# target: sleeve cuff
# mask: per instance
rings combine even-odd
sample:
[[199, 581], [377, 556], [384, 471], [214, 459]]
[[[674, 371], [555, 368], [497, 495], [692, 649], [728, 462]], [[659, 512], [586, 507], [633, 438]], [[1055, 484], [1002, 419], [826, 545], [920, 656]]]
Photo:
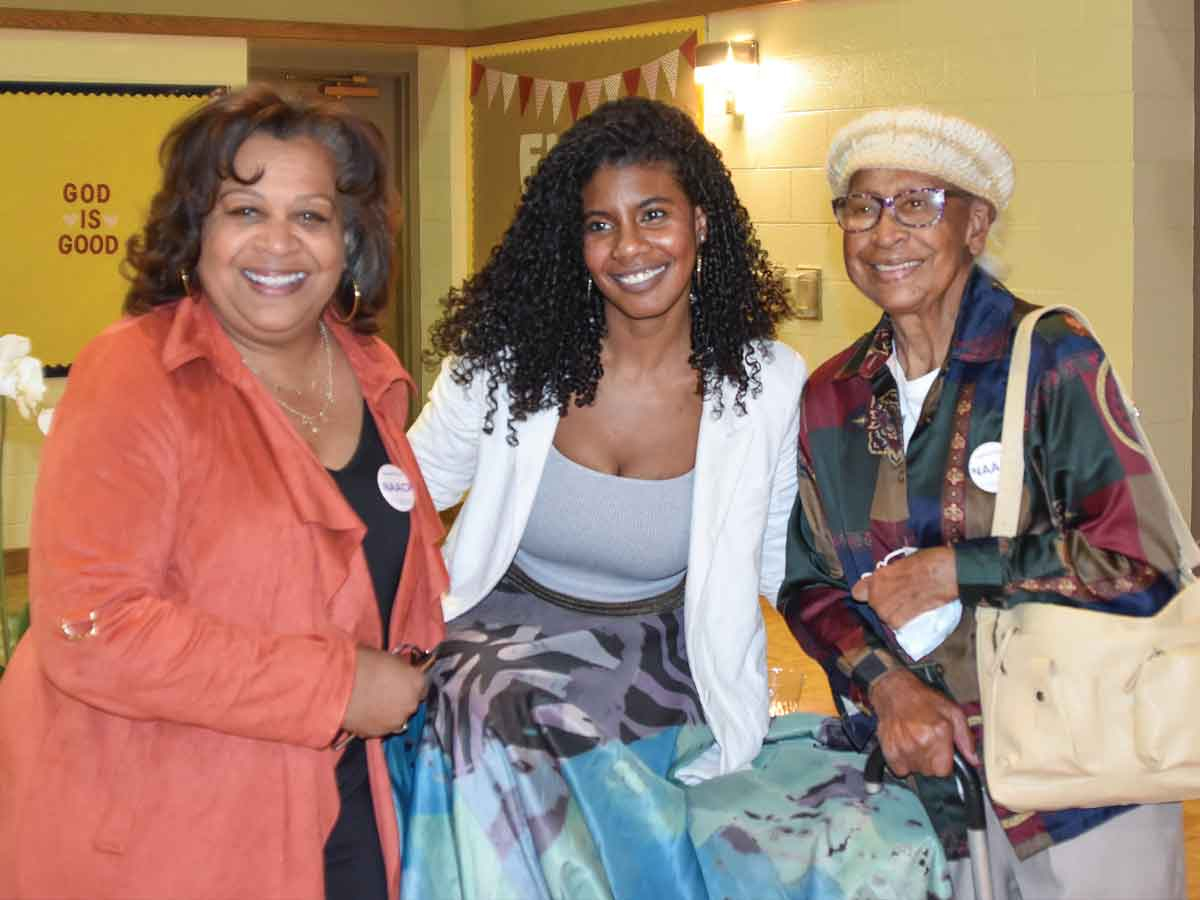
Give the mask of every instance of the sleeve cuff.
[[972, 607], [1000, 593], [1007, 580], [1006, 573], [1007, 569], [1008, 541], [1001, 538], [987, 537], [962, 541], [951, 545], [955, 555], [956, 571], [961, 601]]

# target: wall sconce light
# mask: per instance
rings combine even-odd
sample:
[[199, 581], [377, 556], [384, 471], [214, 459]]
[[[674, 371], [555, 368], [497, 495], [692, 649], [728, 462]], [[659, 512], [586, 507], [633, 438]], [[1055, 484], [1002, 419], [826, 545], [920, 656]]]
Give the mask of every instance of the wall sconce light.
[[711, 86], [725, 92], [725, 112], [731, 115], [741, 115], [757, 79], [759, 60], [759, 50], [757, 40], [722, 41], [699, 44], [696, 48], [695, 78], [698, 83], [706, 87]]
[[797, 318], [818, 321], [822, 319], [821, 288], [821, 268], [797, 266], [790, 268], [783, 266], [774, 266], [774, 273], [780, 278], [791, 297], [793, 308]]

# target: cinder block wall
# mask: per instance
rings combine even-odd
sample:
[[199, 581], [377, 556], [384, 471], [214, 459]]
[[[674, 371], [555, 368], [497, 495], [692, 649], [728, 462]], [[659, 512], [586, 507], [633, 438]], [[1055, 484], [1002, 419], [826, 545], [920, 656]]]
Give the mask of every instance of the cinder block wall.
[[723, 113], [721, 97], [706, 94], [705, 132], [721, 147], [765, 246], [778, 264], [820, 266], [824, 282], [824, 319], [791, 324], [783, 335], [815, 366], [872, 326], [880, 314], [847, 280], [822, 168], [829, 139], [840, 126], [867, 109], [896, 105], [922, 105], [967, 116], [994, 131], [1015, 155], [1017, 171], [1016, 195], [993, 248], [1008, 265], [1005, 280], [1014, 291], [1035, 303], [1071, 303], [1086, 312], [1139, 406], [1164, 465], [1187, 514], [1191, 475], [1193, 99], [1193, 11], [1191, 0], [1012, 0], [999, 4], [973, 0], [811, 0], [709, 16], [709, 40], [756, 37], [763, 60], [758, 109], [738, 120]]

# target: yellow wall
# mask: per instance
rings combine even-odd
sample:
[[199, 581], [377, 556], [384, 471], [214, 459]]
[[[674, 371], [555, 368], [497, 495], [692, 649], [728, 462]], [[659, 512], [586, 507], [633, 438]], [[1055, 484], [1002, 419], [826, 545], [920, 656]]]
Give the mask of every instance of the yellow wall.
[[[247, 66], [247, 43], [239, 39], [205, 39], [11, 30], [0, 30], [0, 80], [202, 84], [243, 84]], [[20, 547], [28, 545], [28, 520], [41, 438], [33, 424], [21, 420], [9, 403], [7, 435], [3, 443], [3, 506], [1, 520], [4, 547]], [[0, 333], [6, 333], [4, 310], [6, 304], [43, 303], [48, 314], [53, 314], [53, 299], [3, 296], [0, 300]], [[46, 403], [51, 406], [63, 388], [60, 378], [51, 383]], [[33, 354], [38, 356], [38, 346], [32, 347]]]
[[278, 21], [331, 22], [345, 24], [393, 26], [397, 27], [462, 29], [468, 26], [464, 16], [464, 0], [440, 0], [436, 3], [425, 0], [355, 0], [351, 3], [330, 3], [322, 0], [182, 0], [42, 0], [2, 0], [0, 7], [24, 8], [48, 11], [67, 10], [93, 12], [261, 19]]
[[24, 8], [48, 11], [118, 12], [135, 14], [243, 18], [282, 21], [330, 22], [349, 24], [420, 28], [440, 28], [457, 29], [490, 27], [524, 21], [638, 5], [645, 0], [438, 0], [356, 0], [352, 3], [333, 4], [320, 0], [207, 0], [45, 0], [1, 0], [0, 7]]
[[[1192, 16], [1190, 0], [1089, 0], [1085, 2], [920, 0], [812, 0], [709, 16], [709, 39], [756, 36], [763, 56], [761, 97], [766, 109], [736, 122], [706, 97], [705, 131], [721, 148], [765, 246], [777, 264], [820, 266], [824, 280], [824, 320], [789, 324], [783, 335], [815, 366], [874, 324], [879, 312], [849, 283], [841, 257], [841, 235], [832, 218], [822, 165], [829, 139], [840, 126], [869, 108], [916, 103], [966, 116], [996, 132], [1016, 158], [1017, 187], [1000, 240], [991, 247], [1009, 265], [1005, 279], [1013, 290], [1033, 302], [1076, 304], [1090, 317], [1115, 365], [1151, 414], [1144, 416], [1181, 502], [1190, 494], [1192, 165]], [[1170, 347], [1167, 358], [1152, 347]]]
[[247, 45], [245, 40], [146, 36], [0, 29], [0, 80], [194, 84], [244, 84], [246, 76]]
[[[420, 297], [423, 346], [428, 346], [428, 330], [440, 313], [439, 301], [451, 285], [460, 283], [466, 275], [466, 211], [465, 126], [466, 58], [463, 49], [422, 47], [418, 52], [418, 95], [420, 278]], [[417, 378], [422, 400], [433, 379], [433, 373], [423, 370], [412, 374]]]
[[[508, 24], [517, 22], [633, 6], [642, 4], [646, 0], [510, 0], [506, 3], [499, 0], [465, 0], [466, 18], [470, 28], [481, 28]], [[685, 11], [676, 13], [684, 16]]]
[[1187, 496], [1181, 480], [1193, 463], [1191, 398], [1195, 363], [1191, 298], [1193, 290], [1193, 226], [1195, 126], [1194, 9], [1191, 0], [1157, 0], [1134, 4], [1133, 23], [1134, 138], [1133, 143], [1133, 283], [1135, 299], [1133, 329], [1134, 372], [1132, 389], [1161, 461], [1174, 483], [1177, 496]]

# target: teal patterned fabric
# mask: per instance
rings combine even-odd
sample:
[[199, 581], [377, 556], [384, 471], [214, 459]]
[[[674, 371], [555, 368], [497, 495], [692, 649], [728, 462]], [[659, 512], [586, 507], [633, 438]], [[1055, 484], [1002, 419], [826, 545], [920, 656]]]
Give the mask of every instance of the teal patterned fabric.
[[[687, 787], [669, 777], [674, 768], [711, 744], [711, 735], [704, 726], [679, 726], [630, 744], [610, 742], [563, 762], [560, 771], [518, 772], [498, 744], [486, 748], [487, 763], [471, 775], [455, 777], [448, 760], [428, 734], [419, 747], [413, 776], [397, 779], [412, 789], [410, 812], [404, 824], [402, 897], [426, 900], [701, 900], [845, 900], [950, 898], [951, 892], [943, 851], [916, 796], [894, 783], [870, 798], [863, 792], [862, 755], [824, 749], [815, 742], [820, 716], [798, 713], [774, 720], [765, 746], [751, 769]], [[520, 845], [499, 846], [488, 837], [497, 788], [536, 797], [539, 779], [560, 777], [572, 786], [562, 830], [540, 853], [532, 839]], [[405, 764], [402, 752], [393, 752], [392, 769], [399, 775]]]
[[752, 768], [688, 787], [674, 776], [713, 745], [689, 671], [682, 610], [635, 616], [586, 615], [551, 606], [504, 582], [464, 621], [452, 622], [434, 668], [423, 720], [386, 744], [402, 832], [402, 897], [406, 900], [707, 900], [712, 897], [739, 900], [918, 900], [951, 896], [942, 847], [917, 797], [899, 785], [869, 798], [864, 791], [861, 754], [832, 750], [818, 742], [822, 717], [804, 713], [776, 719]]

